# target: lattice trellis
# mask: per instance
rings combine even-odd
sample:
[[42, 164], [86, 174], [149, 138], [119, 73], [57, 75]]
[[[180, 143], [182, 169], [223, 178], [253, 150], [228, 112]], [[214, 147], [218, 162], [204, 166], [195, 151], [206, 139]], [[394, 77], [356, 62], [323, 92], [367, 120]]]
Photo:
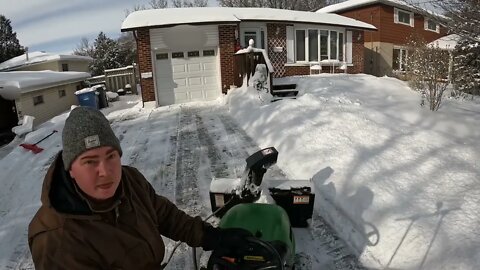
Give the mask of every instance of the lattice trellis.
[[[285, 63], [287, 62], [286, 41], [286, 25], [282, 24], [267, 24], [268, 48], [268, 54], [275, 71], [273, 76], [277, 78], [279, 77], [283, 77], [285, 73]], [[274, 47], [283, 48], [281, 52], [274, 51]]]

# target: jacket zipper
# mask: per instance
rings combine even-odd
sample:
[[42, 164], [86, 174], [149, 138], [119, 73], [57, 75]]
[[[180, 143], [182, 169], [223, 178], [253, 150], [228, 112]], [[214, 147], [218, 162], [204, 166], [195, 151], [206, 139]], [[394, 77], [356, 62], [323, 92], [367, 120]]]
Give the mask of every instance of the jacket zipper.
[[115, 208], [115, 225], [118, 225], [118, 219], [120, 214], [119, 213], [118, 204]]

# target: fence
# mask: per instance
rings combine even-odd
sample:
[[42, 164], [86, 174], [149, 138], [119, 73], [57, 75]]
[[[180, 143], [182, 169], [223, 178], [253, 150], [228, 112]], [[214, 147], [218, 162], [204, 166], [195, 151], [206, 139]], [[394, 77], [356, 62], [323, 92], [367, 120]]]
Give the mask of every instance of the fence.
[[124, 89], [128, 83], [131, 87], [132, 93], [137, 94], [137, 82], [135, 74], [135, 66], [127, 66], [127, 67], [105, 70], [105, 75], [102, 75], [89, 78], [88, 81], [91, 85], [101, 84], [105, 84], [107, 90], [115, 92], [119, 89]]

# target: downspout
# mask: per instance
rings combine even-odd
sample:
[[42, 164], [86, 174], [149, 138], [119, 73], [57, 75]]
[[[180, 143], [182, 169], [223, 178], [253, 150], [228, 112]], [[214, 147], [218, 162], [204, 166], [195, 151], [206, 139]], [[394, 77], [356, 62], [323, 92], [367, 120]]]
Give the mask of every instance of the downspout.
[[[137, 70], [139, 73], [139, 58], [138, 39], [137, 30], [133, 30], [132, 33], [135, 40], [136, 45], [137, 49], [136, 56], [138, 65], [137, 63], [137, 69], [134, 69], [135, 76], [139, 75], [138, 76], [138, 77], [140, 81], [140, 89], [141, 87], [141, 82], [142, 78], [141, 78], [140, 74], [137, 74]], [[144, 107], [143, 91], [143, 89], [141, 92], [142, 106], [143, 109]], [[137, 91], [138, 93], [138, 88]]]

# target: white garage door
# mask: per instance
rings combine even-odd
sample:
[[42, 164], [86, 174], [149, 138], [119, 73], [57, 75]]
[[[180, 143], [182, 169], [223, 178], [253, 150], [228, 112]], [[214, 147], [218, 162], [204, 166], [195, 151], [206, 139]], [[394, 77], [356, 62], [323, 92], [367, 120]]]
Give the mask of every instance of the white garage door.
[[159, 101], [159, 105], [166, 105], [196, 101], [214, 100], [222, 94], [218, 80], [219, 77], [217, 51], [215, 48], [204, 48], [198, 50], [178, 51], [160, 52], [156, 53], [156, 85]]

